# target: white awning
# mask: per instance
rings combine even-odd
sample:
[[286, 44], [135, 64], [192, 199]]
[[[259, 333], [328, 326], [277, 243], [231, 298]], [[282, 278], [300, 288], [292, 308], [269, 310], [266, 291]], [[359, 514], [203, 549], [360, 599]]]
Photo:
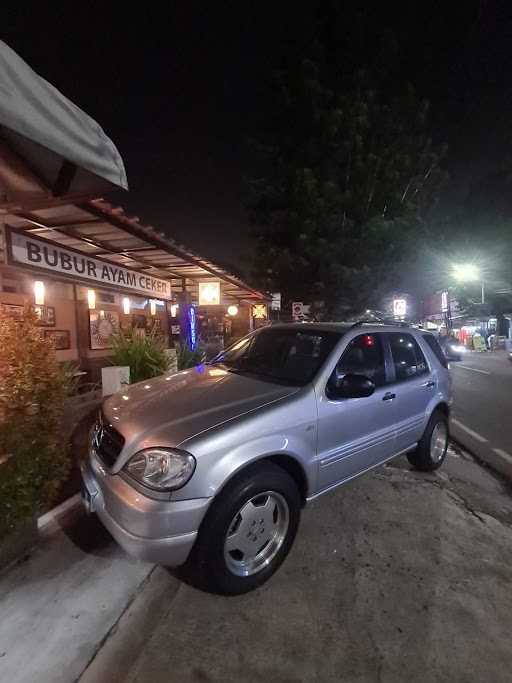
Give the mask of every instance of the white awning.
[[0, 205], [17, 202], [26, 197], [29, 201], [44, 192], [52, 197], [93, 195], [120, 187], [127, 190], [127, 180], [123, 162], [115, 146], [96, 121], [76, 106], [49, 83], [38, 75], [12, 50], [0, 40]]

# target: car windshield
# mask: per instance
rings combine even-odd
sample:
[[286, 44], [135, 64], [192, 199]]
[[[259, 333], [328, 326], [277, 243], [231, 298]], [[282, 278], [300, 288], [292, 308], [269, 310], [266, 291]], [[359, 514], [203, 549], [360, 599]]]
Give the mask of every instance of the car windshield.
[[212, 360], [212, 364], [223, 364], [229, 371], [252, 374], [268, 380], [302, 386], [311, 381], [341, 336], [341, 334], [333, 331], [288, 329], [284, 328], [267, 328], [242, 339], [221, 353]]

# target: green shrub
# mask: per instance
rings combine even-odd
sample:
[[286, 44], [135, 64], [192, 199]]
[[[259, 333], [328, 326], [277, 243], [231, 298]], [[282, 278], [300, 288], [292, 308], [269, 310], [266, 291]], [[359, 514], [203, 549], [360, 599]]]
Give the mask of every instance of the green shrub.
[[60, 367], [61, 371], [64, 375], [67, 391], [67, 395], [71, 397], [77, 395], [80, 382], [80, 378], [77, 374], [80, 370], [80, 365], [73, 361], [65, 361], [60, 363]]
[[0, 538], [10, 532], [20, 523], [50, 505], [67, 475], [71, 466], [67, 445], [61, 441], [61, 427], [64, 404], [68, 388], [66, 375], [57, 362], [53, 342], [43, 337], [37, 323], [37, 316], [31, 308], [27, 306], [22, 322], [13, 320], [0, 310], [0, 534]]
[[169, 359], [166, 353], [165, 341], [156, 329], [143, 335], [136, 327], [120, 332], [112, 337], [112, 343], [113, 353], [111, 359], [113, 366], [130, 366], [130, 382], [134, 383], [164, 374], [169, 369]]
[[193, 350], [190, 348], [188, 344], [184, 344], [176, 343], [176, 349], [178, 370], [182, 370], [195, 366], [205, 361], [205, 352], [200, 346]]

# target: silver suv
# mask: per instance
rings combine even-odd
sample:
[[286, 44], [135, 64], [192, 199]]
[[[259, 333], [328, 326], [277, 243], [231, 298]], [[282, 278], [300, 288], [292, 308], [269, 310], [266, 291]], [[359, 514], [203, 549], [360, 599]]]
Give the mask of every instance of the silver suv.
[[171, 566], [186, 564], [187, 573], [203, 588], [227, 594], [240, 594], [261, 584], [273, 574], [285, 558], [296, 535], [302, 506], [314, 498], [405, 452], [413, 467], [428, 472], [441, 466], [447, 451], [450, 379], [445, 358], [434, 337], [422, 330], [396, 326], [357, 324], [290, 324], [265, 327], [241, 339], [206, 365], [136, 384], [106, 400], [91, 436], [90, 456], [82, 468], [84, 502], [89, 510], [95, 511], [116, 540], [130, 553], [146, 560]]

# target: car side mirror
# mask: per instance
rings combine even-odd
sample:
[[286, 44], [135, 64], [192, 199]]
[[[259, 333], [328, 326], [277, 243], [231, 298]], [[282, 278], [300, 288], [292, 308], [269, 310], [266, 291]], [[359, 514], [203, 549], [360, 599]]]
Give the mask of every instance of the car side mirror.
[[375, 390], [375, 383], [364, 375], [348, 373], [340, 377], [334, 375], [331, 382], [329, 382], [329, 397], [334, 399], [353, 398], [359, 398], [371, 396]]

